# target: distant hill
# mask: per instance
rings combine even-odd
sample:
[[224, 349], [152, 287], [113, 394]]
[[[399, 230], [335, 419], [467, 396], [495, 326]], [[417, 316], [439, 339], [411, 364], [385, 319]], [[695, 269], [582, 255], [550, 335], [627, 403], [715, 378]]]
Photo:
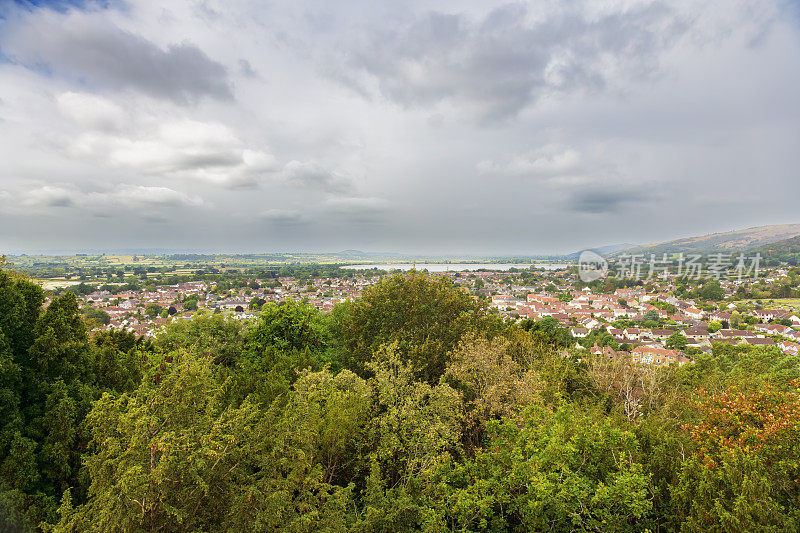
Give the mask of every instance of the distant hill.
[[684, 238], [658, 243], [633, 246], [616, 251], [613, 255], [624, 253], [634, 254], [669, 253], [733, 252], [748, 250], [790, 240], [800, 235], [800, 224], [781, 224], [755, 227], [727, 232]]
[[618, 251], [635, 246], [634, 244], [628, 243], [612, 245], [603, 246], [598, 248], [593, 249], [596, 253], [603, 255], [611, 254]]
[[790, 238], [757, 247], [758, 248], [753, 249], [754, 252], [760, 252], [765, 255], [795, 254], [800, 252], [800, 236], [796, 236]]
[[[609, 245], [593, 248], [591, 250], [599, 254], [604, 256], [612, 254], [617, 251], [621, 250], [635, 246], [634, 244], [628, 243], [623, 244]], [[568, 254], [564, 257], [569, 260], [577, 260], [583, 251], [583, 250]]]
[[750, 253], [759, 253], [764, 259], [764, 265], [775, 265], [785, 263], [794, 266], [800, 265], [800, 236], [796, 236], [791, 238], [760, 246], [751, 250]]

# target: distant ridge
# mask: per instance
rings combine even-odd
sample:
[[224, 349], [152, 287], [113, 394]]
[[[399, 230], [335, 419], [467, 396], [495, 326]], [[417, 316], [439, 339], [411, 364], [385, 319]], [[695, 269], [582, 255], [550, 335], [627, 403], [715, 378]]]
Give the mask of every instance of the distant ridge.
[[[622, 244], [608, 245], [589, 249], [601, 255], [608, 255], [618, 251], [632, 247], [637, 245], [629, 243]], [[566, 259], [573, 260], [577, 260], [583, 250], [571, 253], [565, 256]]]
[[369, 255], [371, 255], [367, 253], [359, 250], [351, 249], [347, 249], [349, 250], [344, 250], [336, 253], [335, 255], [339, 255], [354, 256], [364, 257]]
[[626, 254], [675, 253], [728, 252], [744, 251], [787, 240], [800, 236], [800, 224], [782, 224], [753, 227], [745, 229], [699, 236], [683, 238], [665, 242], [627, 247], [613, 252], [612, 255]]
[[765, 255], [795, 254], [800, 253], [800, 236], [796, 236], [788, 239], [781, 240], [776, 242], [760, 246], [752, 251], [757, 251]]

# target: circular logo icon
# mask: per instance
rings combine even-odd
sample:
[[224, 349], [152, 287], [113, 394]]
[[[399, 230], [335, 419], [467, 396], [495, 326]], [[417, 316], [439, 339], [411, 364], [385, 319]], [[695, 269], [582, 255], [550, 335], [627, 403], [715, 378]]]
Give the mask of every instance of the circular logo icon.
[[578, 266], [578, 274], [581, 281], [587, 283], [604, 277], [608, 271], [608, 263], [605, 258], [593, 251], [589, 250], [585, 250], [579, 255]]

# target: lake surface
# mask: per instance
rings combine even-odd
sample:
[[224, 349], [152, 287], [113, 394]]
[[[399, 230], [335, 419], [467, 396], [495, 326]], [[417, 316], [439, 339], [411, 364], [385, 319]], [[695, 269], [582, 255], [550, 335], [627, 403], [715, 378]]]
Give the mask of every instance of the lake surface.
[[397, 264], [362, 264], [342, 266], [341, 268], [359, 270], [365, 270], [373, 268], [384, 270], [396, 270], [407, 271], [414, 268], [431, 272], [466, 271], [471, 271], [483, 269], [488, 270], [506, 271], [512, 268], [525, 269], [533, 265], [537, 268], [548, 270], [555, 270], [567, 268], [568, 265], [564, 264], [528, 263], [484, 263], [480, 264], [456, 263], [416, 263], [415, 265], [410, 263], [399, 263]]

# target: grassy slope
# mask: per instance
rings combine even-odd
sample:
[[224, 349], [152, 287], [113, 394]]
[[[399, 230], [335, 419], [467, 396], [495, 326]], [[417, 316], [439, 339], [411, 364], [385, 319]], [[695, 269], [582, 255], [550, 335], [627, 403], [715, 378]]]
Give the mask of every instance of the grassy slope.
[[800, 224], [786, 224], [780, 225], [763, 226], [727, 232], [685, 238], [659, 243], [630, 247], [616, 253], [655, 253], [696, 252], [730, 252], [747, 250], [782, 241], [800, 236]]

